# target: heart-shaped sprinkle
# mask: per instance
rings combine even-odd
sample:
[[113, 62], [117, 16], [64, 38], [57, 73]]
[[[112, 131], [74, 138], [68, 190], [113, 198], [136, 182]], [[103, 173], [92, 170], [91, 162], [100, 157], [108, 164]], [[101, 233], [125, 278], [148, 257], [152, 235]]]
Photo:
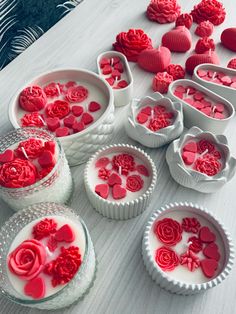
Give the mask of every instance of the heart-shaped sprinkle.
[[120, 72], [117, 70], [113, 70], [112, 73], [112, 77], [115, 79], [120, 80], [121, 76]]
[[57, 117], [53, 118], [46, 118], [45, 121], [49, 130], [51, 131], [55, 131], [56, 129], [60, 127], [60, 119]]
[[210, 243], [215, 241], [216, 239], [216, 237], [214, 233], [212, 232], [211, 231], [208, 227], [205, 226], [201, 228], [199, 232], [199, 237], [202, 242], [206, 243]]
[[88, 110], [91, 112], [95, 112], [101, 109], [101, 105], [97, 102], [93, 101], [89, 103]]
[[143, 108], [142, 107], [141, 112], [149, 116], [151, 115], [152, 108], [149, 106]]
[[180, 86], [177, 86], [175, 90], [176, 92], [185, 93], [186, 89], [184, 86], [178, 85]]
[[219, 103], [215, 105], [215, 111], [222, 113], [224, 110], [224, 105], [220, 103]]
[[214, 259], [217, 261], [221, 260], [220, 259], [220, 254], [218, 250], [218, 247], [216, 243], [212, 243], [208, 244], [203, 250], [203, 253], [207, 258]]
[[93, 116], [91, 114], [87, 113], [83, 113], [83, 114], [81, 118], [81, 122], [85, 124], [86, 125], [92, 123], [94, 120]]
[[74, 123], [76, 120], [75, 116], [74, 115], [71, 115], [67, 116], [64, 120], [64, 126], [67, 127], [71, 128]]
[[98, 159], [95, 164], [95, 167], [99, 168], [102, 167], [106, 167], [110, 162], [109, 158], [105, 157], [101, 157], [103, 158]]
[[124, 70], [123, 66], [121, 62], [120, 62], [116, 64], [115, 63], [114, 69], [119, 71], [121, 73], [125, 72], [124, 71]]
[[70, 131], [68, 127], [61, 127], [57, 128], [55, 132], [57, 137], [62, 137], [70, 135]]
[[193, 97], [195, 100], [200, 101], [204, 98], [204, 94], [200, 92], [196, 92]]
[[162, 45], [166, 47], [171, 51], [180, 52], [185, 52], [189, 50], [191, 48], [192, 42], [191, 34], [189, 30], [184, 26], [177, 26], [176, 28], [164, 34], [162, 38]]
[[169, 49], [165, 47], [161, 46], [157, 49], [148, 49], [144, 50], [139, 54], [138, 61], [139, 66], [143, 69], [149, 72], [155, 73], [164, 71], [170, 63], [171, 59], [171, 53]]
[[24, 287], [24, 291], [25, 295], [32, 297], [34, 299], [40, 299], [44, 297], [45, 295], [45, 282], [42, 277], [38, 277], [33, 279], [29, 281], [28, 281]]
[[117, 86], [121, 88], [124, 88], [128, 86], [129, 85], [127, 81], [126, 80], [122, 80], [118, 82]]
[[209, 101], [205, 99], [202, 99], [201, 102], [204, 106], [205, 107], [211, 107], [212, 105], [213, 104]]
[[204, 108], [204, 104], [202, 102], [198, 101], [194, 101], [193, 105], [194, 107], [195, 108], [199, 110], [203, 109]]
[[174, 94], [175, 96], [181, 99], [183, 99], [183, 95], [185, 95], [181, 92], [175, 91]]
[[56, 143], [53, 141], [48, 141], [44, 143], [44, 149], [49, 151], [53, 154], [55, 154], [56, 148]]
[[122, 185], [120, 184], [122, 184], [122, 180], [120, 176], [118, 174], [114, 173], [112, 173], [108, 180], [108, 185], [110, 186], [114, 186], [116, 184]]
[[194, 163], [195, 159], [195, 153], [187, 151], [186, 151], [182, 153], [182, 158], [184, 162], [186, 165], [190, 165]]
[[113, 85], [115, 81], [116, 80], [112, 77], [108, 77], [110, 78], [106, 78], [106, 80], [109, 84], [110, 86], [114, 86]]
[[101, 197], [105, 199], [107, 199], [107, 198], [109, 194], [109, 185], [107, 184], [99, 184], [95, 186], [95, 193], [99, 195]]
[[204, 107], [206, 108], [202, 108], [200, 111], [206, 115], [209, 116], [211, 115], [212, 111], [210, 107]]
[[127, 192], [125, 188], [124, 188], [120, 185], [119, 184], [115, 184], [112, 189], [112, 195], [114, 199], [122, 199], [126, 196]]
[[105, 67], [103, 66], [110, 65], [110, 60], [109, 59], [104, 57], [100, 62], [100, 67], [103, 68]]
[[14, 151], [13, 151], [9, 149], [6, 149], [8, 150], [4, 150], [6, 151], [0, 154], [0, 163], [4, 163], [13, 161], [14, 159]]
[[83, 131], [85, 128], [85, 126], [83, 122], [80, 122], [76, 121], [72, 126], [73, 132], [76, 133]]
[[192, 105], [194, 104], [194, 100], [191, 98], [184, 98], [183, 100], [189, 104]]
[[113, 66], [118, 63], [120, 62], [120, 58], [118, 57], [112, 57], [110, 60], [110, 64]]
[[147, 168], [143, 165], [138, 165], [137, 164], [136, 169], [140, 174], [145, 176], [148, 177], [149, 177], [149, 172]]
[[59, 228], [55, 234], [55, 240], [59, 242], [65, 242], [69, 243], [74, 241], [75, 240], [75, 236], [74, 232], [71, 227], [67, 224], [65, 224], [60, 229]]
[[201, 267], [204, 274], [207, 278], [211, 278], [213, 277], [218, 266], [218, 262], [216, 260], [212, 259], [205, 259], [201, 261]]
[[77, 116], [76, 117], [80, 116], [83, 112], [84, 110], [82, 106], [72, 106], [72, 111], [73, 115]]
[[42, 152], [42, 153], [38, 159], [38, 161], [39, 165], [43, 168], [52, 167], [54, 166], [56, 162], [54, 157], [52, 153], [51, 152], [51, 151], [44, 150], [46, 151]]
[[112, 67], [109, 65], [105, 65], [102, 70], [102, 74], [104, 75], [108, 75], [108, 74], [112, 73]]
[[225, 119], [225, 118], [224, 114], [217, 112], [216, 112], [214, 116], [215, 119]]
[[197, 72], [198, 76], [202, 78], [203, 77], [207, 76], [207, 71], [205, 70], [199, 69]]
[[197, 151], [197, 143], [195, 142], [190, 142], [186, 144], [183, 148], [184, 151], [190, 151], [188, 152], [196, 153]]
[[144, 124], [146, 121], [147, 123], [148, 117], [149, 119], [148, 115], [141, 112], [137, 115], [137, 120], [140, 124]]

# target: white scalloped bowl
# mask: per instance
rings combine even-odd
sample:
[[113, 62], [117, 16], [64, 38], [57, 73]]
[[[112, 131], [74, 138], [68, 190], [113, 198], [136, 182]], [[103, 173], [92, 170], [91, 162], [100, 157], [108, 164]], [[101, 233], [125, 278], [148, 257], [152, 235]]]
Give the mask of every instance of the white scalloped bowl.
[[[154, 281], [161, 287], [173, 293], [184, 295], [190, 295], [205, 291], [216, 286], [224, 281], [232, 269], [234, 262], [234, 247], [231, 238], [229, 234], [219, 220], [214, 216], [205, 208], [196, 204], [185, 202], [176, 203], [176, 202], [164, 206], [159, 209], [154, 211], [147, 223], [145, 228], [142, 245], [142, 254], [144, 263], [149, 274]], [[207, 222], [212, 226], [215, 231], [217, 239], [221, 245], [221, 250], [224, 254], [224, 259], [215, 278], [211, 279], [203, 283], [191, 283], [186, 280], [178, 280], [171, 277], [171, 272], [168, 273], [163, 271], [156, 263], [153, 254], [153, 250], [150, 239], [150, 234], [152, 231], [153, 225], [157, 219], [159, 219], [163, 216], [173, 213], [178, 215], [177, 211], [185, 214], [186, 211], [190, 215], [194, 214], [194, 216]]]
[[114, 97], [111, 89], [108, 83], [95, 73], [87, 70], [79, 69], [58, 69], [40, 75], [30, 81], [20, 88], [12, 99], [9, 105], [9, 110], [8, 112], [10, 121], [14, 128], [19, 128], [20, 126], [17, 117], [17, 113], [19, 106], [19, 101], [18, 101], [20, 93], [24, 88], [32, 84], [43, 85], [53, 81], [67, 80], [71, 80], [88, 83], [95, 86], [100, 92], [106, 103], [106, 109], [100, 118], [84, 130], [78, 133], [63, 137], [58, 138], [63, 146], [69, 165], [74, 166], [86, 162], [93, 153], [105, 144], [110, 141], [114, 127]]

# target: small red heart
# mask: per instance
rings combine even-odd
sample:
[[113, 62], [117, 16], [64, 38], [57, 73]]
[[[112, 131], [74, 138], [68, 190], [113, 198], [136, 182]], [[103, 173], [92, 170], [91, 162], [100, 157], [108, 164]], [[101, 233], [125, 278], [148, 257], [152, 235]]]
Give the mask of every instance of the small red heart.
[[76, 133], [83, 131], [85, 128], [85, 126], [83, 122], [80, 122], [76, 121], [72, 126], [73, 132]]
[[201, 228], [199, 232], [199, 237], [202, 242], [207, 243], [214, 242], [216, 239], [216, 237], [214, 233], [210, 231], [211, 230], [207, 227], [205, 226]]
[[121, 186], [122, 185], [116, 184], [113, 187], [112, 191], [112, 195], [114, 199], [121, 199], [125, 197], [127, 193], [126, 189]]
[[221, 260], [220, 259], [220, 254], [218, 250], [218, 247], [216, 243], [212, 243], [208, 244], [203, 250], [203, 253], [207, 258], [214, 259], [217, 261]]
[[204, 104], [202, 102], [198, 101], [194, 101], [193, 106], [198, 110], [200, 110], [204, 108]]
[[109, 158], [105, 157], [101, 157], [103, 158], [98, 159], [95, 164], [95, 167], [100, 167], [98, 168], [102, 167], [106, 167], [110, 162]]
[[121, 88], [124, 88], [128, 86], [129, 85], [127, 81], [126, 80], [122, 80], [118, 82], [117, 86]]
[[53, 141], [48, 141], [44, 143], [44, 149], [49, 151], [53, 154], [55, 154], [56, 148], [56, 143]]
[[53, 118], [46, 118], [45, 121], [49, 130], [51, 131], [55, 131], [59, 126], [60, 128], [60, 119], [57, 117]]
[[190, 31], [184, 26], [177, 26], [176, 28], [164, 34], [162, 38], [162, 45], [166, 47], [171, 51], [180, 52], [184, 52], [188, 51], [191, 47], [192, 43], [192, 39]]
[[9, 149], [6, 149], [8, 150], [4, 150], [6, 151], [0, 154], [0, 163], [12, 162], [10, 161], [14, 160], [14, 151], [13, 151]]
[[151, 115], [152, 110], [153, 109], [149, 106], [142, 108], [141, 112], [149, 116]]
[[205, 107], [200, 110], [200, 111], [206, 115], [209, 116], [211, 115], [212, 111], [210, 107]]
[[76, 117], [80, 116], [83, 112], [84, 110], [82, 106], [72, 106], [72, 111], [73, 115], [77, 116]]
[[86, 125], [92, 123], [94, 120], [93, 116], [91, 114], [87, 113], [83, 113], [82, 117], [81, 118], [81, 122], [82, 122]]
[[45, 152], [44, 150], [38, 159], [38, 162], [41, 167], [43, 168], [52, 167], [54, 166], [56, 162], [54, 157], [52, 153], [49, 151], [45, 150]]
[[144, 50], [139, 54], [138, 61], [138, 65], [143, 69], [149, 72], [155, 73], [164, 71], [170, 63], [171, 59], [171, 53], [169, 49], [165, 47], [161, 46], [157, 49], [148, 49]]
[[108, 184], [99, 184], [95, 186], [95, 193], [96, 193], [101, 197], [105, 199], [107, 199], [109, 192], [109, 188]]
[[115, 79], [120, 80], [121, 76], [120, 72], [117, 70], [113, 70], [112, 73], [112, 77]]
[[119, 71], [121, 73], [125, 72], [124, 71], [124, 70], [123, 66], [121, 62], [120, 62], [116, 64], [115, 63], [114, 69]]
[[75, 235], [71, 227], [67, 224], [64, 224], [60, 229], [59, 228], [55, 234], [55, 240], [59, 242], [67, 242], [69, 243], [74, 241], [75, 239]]
[[94, 101], [92, 101], [91, 103], [90, 101], [88, 108], [90, 112], [95, 112], [101, 109], [101, 105], [98, 103]]
[[197, 152], [197, 146], [196, 142], [190, 142], [186, 144], [183, 148], [184, 151], [187, 151], [195, 153]]
[[24, 291], [25, 295], [30, 296], [35, 299], [40, 299], [44, 297], [45, 295], [45, 290], [46, 292], [45, 285], [45, 281], [40, 277], [38, 277], [33, 279], [29, 281], [28, 281], [24, 287]]
[[216, 111], [222, 113], [223, 113], [224, 109], [224, 105], [220, 103], [218, 103], [217, 105], [216, 103], [215, 110]]
[[213, 277], [218, 266], [218, 262], [216, 260], [212, 259], [205, 259], [201, 261], [201, 267], [203, 272], [206, 277], [211, 278]]
[[108, 77], [110, 78], [106, 78], [106, 80], [109, 84], [110, 86], [114, 86], [113, 85], [115, 81], [116, 80], [112, 77]]
[[108, 180], [108, 185], [110, 186], [114, 186], [116, 184], [122, 185], [120, 184], [122, 184], [122, 180], [120, 176], [118, 174], [114, 173], [112, 173]]
[[187, 151], [186, 151], [182, 153], [182, 158], [184, 162], [186, 165], [190, 165], [194, 163], [195, 159], [195, 153]]
[[112, 67], [109, 65], [105, 65], [102, 70], [102, 74], [105, 75], [112, 73]]
[[149, 172], [147, 168], [143, 165], [137, 165], [136, 170], [141, 174], [147, 177], [149, 177]]
[[217, 112], [216, 112], [214, 116], [215, 119], [225, 119], [225, 118], [224, 114]]
[[74, 115], [71, 115], [67, 116], [64, 120], [64, 126], [67, 127], [71, 128], [74, 123], [76, 120], [75, 116]]
[[137, 120], [140, 124], [144, 124], [146, 121], [147, 123], [148, 117], [149, 119], [148, 115], [141, 112], [137, 115]]
[[103, 68], [105, 67], [103, 66], [110, 65], [110, 60], [109, 59], [104, 57], [100, 62], [100, 67]]
[[55, 132], [57, 137], [62, 137], [70, 135], [70, 131], [68, 127], [61, 127], [57, 128]]

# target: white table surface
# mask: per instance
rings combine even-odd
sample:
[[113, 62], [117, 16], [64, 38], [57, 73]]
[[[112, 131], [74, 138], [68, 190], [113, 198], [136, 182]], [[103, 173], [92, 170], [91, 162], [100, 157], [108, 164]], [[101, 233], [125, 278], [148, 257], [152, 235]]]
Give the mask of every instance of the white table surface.
[[[151, 280], [144, 267], [141, 255], [141, 241], [145, 224], [152, 211], [167, 203], [177, 201], [192, 201], [205, 206], [219, 217], [229, 230], [235, 242], [236, 238], [235, 221], [236, 217], [235, 200], [236, 177], [216, 194], [205, 195], [182, 187], [171, 178], [165, 159], [165, 148], [160, 149], [145, 149], [152, 157], [157, 165], [158, 179], [156, 190], [150, 206], [140, 217], [126, 221], [114, 221], [104, 218], [93, 210], [87, 198], [82, 180], [84, 165], [72, 168], [73, 175], [75, 182], [75, 191], [71, 206], [78, 211], [86, 223], [91, 233], [98, 259], [98, 269], [97, 276], [94, 286], [83, 301], [55, 313], [130, 313], [211, 314], [231, 314], [236, 313], [236, 272], [235, 268], [225, 282], [217, 287], [203, 294], [185, 297], [171, 294], [161, 289]], [[2, 135], [12, 128], [8, 119], [8, 104], [10, 99], [18, 89], [26, 82], [42, 72], [61, 67], [80, 67], [96, 71], [96, 58], [99, 53], [110, 49], [117, 33], [133, 28], [142, 28], [151, 36], [155, 47], [160, 43], [162, 34], [171, 28], [173, 24], [160, 25], [148, 21], [144, 14], [148, 0], [84, 0], [75, 10], [60, 21], [23, 53], [0, 72], [0, 130]], [[140, 70], [137, 64], [130, 63], [134, 78], [134, 96], [139, 97], [150, 93], [152, 74]], [[118, 108], [116, 112], [116, 128], [112, 143], [135, 143], [126, 136], [122, 123], [125, 116], [126, 108]], [[227, 18], [223, 25], [216, 27], [213, 37], [219, 43], [220, 33], [226, 27], [235, 26], [235, 1], [224, 0], [224, 4], [227, 10]], [[0, 297], [0, 313], [41, 313], [41, 311], [22, 307]], [[226, 132], [232, 151], [236, 156], [236, 134], [235, 130], [236, 118], [234, 118]], [[235, 55], [217, 43], [217, 50], [222, 65], [226, 65], [229, 59]], [[0, 203], [0, 225], [14, 213], [5, 205]], [[182, 12], [189, 12], [196, 1], [181, 0]], [[173, 54], [172, 62], [184, 64], [187, 54]], [[197, 38], [194, 36], [193, 50]], [[192, 33], [197, 26], [193, 25]]]

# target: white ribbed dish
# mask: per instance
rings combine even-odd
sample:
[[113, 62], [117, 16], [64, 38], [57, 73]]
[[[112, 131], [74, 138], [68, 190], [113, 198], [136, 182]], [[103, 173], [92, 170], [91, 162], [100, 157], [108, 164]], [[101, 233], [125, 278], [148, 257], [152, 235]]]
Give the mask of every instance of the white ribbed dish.
[[[169, 146], [166, 153], [166, 160], [168, 164], [170, 172], [174, 180], [181, 185], [198, 191], [204, 193], [211, 193], [215, 192], [221, 188], [225, 184], [234, 176], [236, 169], [236, 159], [231, 156], [230, 150], [228, 144], [227, 138], [223, 135], [215, 135], [209, 132], [204, 132], [200, 129], [196, 127], [192, 127], [191, 129], [186, 132], [178, 139], [172, 142]], [[225, 165], [219, 173], [214, 176], [207, 176], [206, 174], [198, 172], [192, 169], [186, 167], [182, 159], [181, 154], [181, 150], [184, 144], [194, 138], [202, 139], [206, 139], [214, 143], [221, 149], [224, 154], [225, 160]]]
[[[175, 101], [181, 102], [183, 106], [184, 120], [184, 125], [188, 128], [193, 127], [191, 126], [196, 126], [202, 129], [202, 130], [211, 132], [215, 134], [222, 134], [225, 130], [228, 124], [233, 117], [235, 113], [234, 108], [230, 102], [224, 98], [199, 84], [191, 80], [185, 79], [181, 79], [175, 81], [170, 84], [168, 91], [168, 96]], [[228, 111], [229, 115], [226, 119], [216, 119], [208, 116], [174, 95], [174, 90], [178, 85], [187, 86], [191, 86], [207, 95], [212, 101], [219, 103], [223, 103], [226, 107]]]
[[[190, 295], [205, 291], [216, 286], [226, 279], [230, 272], [234, 263], [234, 247], [231, 238], [229, 234], [225, 229], [223, 225], [206, 209], [196, 204], [186, 202], [182, 202], [178, 203], [176, 202], [164, 206], [154, 212], [148, 221], [145, 228], [142, 245], [142, 254], [144, 263], [148, 272], [151, 277], [160, 287], [165, 289], [173, 293], [184, 295]], [[168, 273], [161, 270], [161, 269], [156, 263], [152, 253], [150, 247], [149, 239], [153, 224], [162, 214], [170, 212], [181, 209], [201, 216], [210, 222], [216, 229], [218, 231], [224, 245], [225, 257], [224, 266], [220, 273], [213, 279], [207, 282], [199, 284], [194, 284], [182, 282], [171, 278], [171, 273], [168, 277]]]
[[85, 81], [99, 88], [106, 98], [107, 102], [105, 111], [100, 118], [84, 130], [78, 133], [63, 137], [58, 138], [63, 146], [69, 165], [74, 166], [86, 162], [92, 154], [105, 144], [111, 139], [114, 126], [114, 97], [111, 89], [108, 83], [95, 73], [87, 70], [77, 69], [60, 69], [45, 73], [44, 73], [30, 81], [19, 89], [9, 104], [9, 118], [14, 128], [20, 128], [16, 116], [17, 109], [19, 105], [18, 101], [20, 92], [27, 86], [34, 84], [42, 86], [43, 85], [53, 81], [70, 80], [81, 82]]
[[236, 89], [223, 85], [214, 83], [214, 82], [207, 81], [198, 76], [197, 71], [200, 70], [210, 70], [216, 72], [222, 72], [230, 76], [236, 76], [236, 70], [229, 68], [211, 64], [201, 64], [194, 68], [193, 77], [194, 81], [195, 81], [200, 84], [214, 92], [220, 95], [229, 101], [236, 109]]
[[[179, 137], [183, 130], [183, 119], [182, 106], [181, 102], [173, 102], [168, 98], [163, 96], [159, 93], [154, 93], [150, 96], [147, 96], [141, 99], [133, 99], [131, 104], [128, 109], [128, 117], [125, 123], [125, 128], [128, 136], [138, 142], [147, 147], [153, 148], [157, 148], [162, 146], [170, 142]], [[165, 107], [169, 112], [173, 112], [175, 116], [173, 119], [173, 123], [169, 126], [154, 132], [150, 130], [145, 126], [141, 124], [136, 121], [136, 117], [139, 110], [143, 107], [149, 106], [153, 107], [156, 105], [160, 105]]]
[[98, 72], [101, 77], [105, 77], [104, 76], [101, 71], [100, 64], [101, 59], [104, 58], [119, 57], [122, 61], [124, 65], [124, 73], [126, 73], [128, 81], [128, 86], [124, 88], [120, 89], [112, 89], [114, 97], [114, 102], [116, 107], [124, 106], [130, 103], [131, 99], [132, 99], [133, 89], [133, 78], [127, 59], [124, 54], [114, 51], [106, 51], [108, 52], [101, 53], [97, 58], [97, 64]]
[[[104, 216], [112, 219], [123, 220], [129, 219], [135, 217], [139, 215], [147, 208], [149, 204], [154, 190], [156, 185], [157, 178], [157, 174], [156, 167], [154, 163], [150, 157], [142, 150], [136, 147], [130, 145], [124, 144], [117, 144], [104, 147], [92, 156], [88, 162], [85, 169], [84, 176], [85, 190], [86, 188], [87, 195], [92, 205], [98, 212]], [[94, 172], [93, 164], [95, 160], [99, 159], [99, 158], [114, 152], [117, 153], [129, 153], [135, 157], [139, 158], [144, 161], [145, 166], [149, 168], [149, 172], [152, 177], [150, 185], [148, 189], [140, 196], [138, 198], [131, 201], [123, 202], [119, 202], [111, 201], [104, 199], [97, 195], [94, 191], [94, 186], [91, 187], [89, 177], [91, 171]]]

